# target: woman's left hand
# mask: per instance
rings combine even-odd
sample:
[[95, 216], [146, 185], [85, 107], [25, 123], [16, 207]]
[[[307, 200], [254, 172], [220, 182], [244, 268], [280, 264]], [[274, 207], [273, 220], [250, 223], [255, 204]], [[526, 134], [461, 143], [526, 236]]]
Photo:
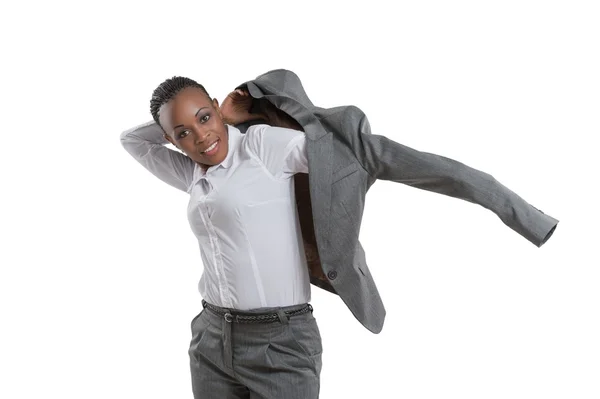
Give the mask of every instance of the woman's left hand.
[[252, 98], [247, 91], [241, 89], [237, 89], [230, 93], [223, 102], [220, 107], [223, 122], [230, 125], [233, 125], [255, 119], [266, 119], [266, 115], [259, 113], [250, 113], [249, 111], [252, 105]]

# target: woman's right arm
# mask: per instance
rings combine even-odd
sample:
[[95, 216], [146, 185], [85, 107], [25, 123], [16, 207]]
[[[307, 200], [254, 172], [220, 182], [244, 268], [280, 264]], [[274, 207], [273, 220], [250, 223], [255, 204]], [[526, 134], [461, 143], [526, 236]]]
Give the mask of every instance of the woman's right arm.
[[187, 192], [192, 182], [195, 165], [194, 161], [184, 154], [166, 147], [169, 142], [164, 138], [162, 129], [153, 120], [122, 132], [120, 136], [121, 144], [128, 153], [145, 168], [162, 181], [180, 190]]

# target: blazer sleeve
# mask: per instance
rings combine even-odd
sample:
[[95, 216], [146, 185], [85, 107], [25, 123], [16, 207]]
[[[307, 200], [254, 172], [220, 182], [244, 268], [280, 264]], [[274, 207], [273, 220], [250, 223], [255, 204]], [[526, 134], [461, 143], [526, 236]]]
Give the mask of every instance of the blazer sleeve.
[[180, 190], [187, 192], [192, 182], [195, 165], [194, 161], [184, 154], [166, 147], [169, 142], [164, 138], [162, 129], [153, 120], [122, 132], [120, 136], [121, 143], [125, 150], [139, 163], [146, 169], [162, 181]]
[[508, 226], [540, 248], [554, 232], [559, 221], [536, 208], [499, 182], [492, 176], [455, 160], [440, 155], [419, 151], [396, 142], [384, 136], [371, 134], [370, 127], [367, 117], [358, 107], [348, 106], [344, 119], [347, 130], [355, 132], [358, 128], [358, 134], [346, 135], [359, 162], [372, 177], [401, 183], [414, 187], [461, 199], [480, 205], [493, 212]]

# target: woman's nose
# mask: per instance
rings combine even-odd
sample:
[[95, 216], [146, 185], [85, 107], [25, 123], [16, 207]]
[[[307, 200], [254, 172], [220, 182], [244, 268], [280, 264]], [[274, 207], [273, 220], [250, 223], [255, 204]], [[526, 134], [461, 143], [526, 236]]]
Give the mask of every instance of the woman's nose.
[[205, 141], [210, 135], [211, 134], [207, 131], [202, 130], [204, 129], [199, 129], [195, 131], [195, 135], [196, 141], [197, 143], [201, 143]]

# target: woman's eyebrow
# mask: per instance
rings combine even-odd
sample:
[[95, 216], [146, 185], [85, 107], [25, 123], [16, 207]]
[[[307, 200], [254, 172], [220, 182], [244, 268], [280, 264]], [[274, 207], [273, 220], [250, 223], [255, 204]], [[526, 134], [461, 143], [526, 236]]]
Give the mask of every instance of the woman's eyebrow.
[[[209, 107], [204, 106], [206, 107], [201, 107], [200, 110], [199, 108], [195, 114], [196, 118], [198, 114], [202, 109]], [[182, 124], [180, 125], [178, 125], [173, 128], [173, 130], [177, 129], [177, 128], [185, 126]]]
[[209, 108], [206, 106], [205, 107], [201, 107], [200, 110], [199, 108], [195, 115], [197, 118], [197, 116], [200, 111], [201, 110], [205, 108]]

